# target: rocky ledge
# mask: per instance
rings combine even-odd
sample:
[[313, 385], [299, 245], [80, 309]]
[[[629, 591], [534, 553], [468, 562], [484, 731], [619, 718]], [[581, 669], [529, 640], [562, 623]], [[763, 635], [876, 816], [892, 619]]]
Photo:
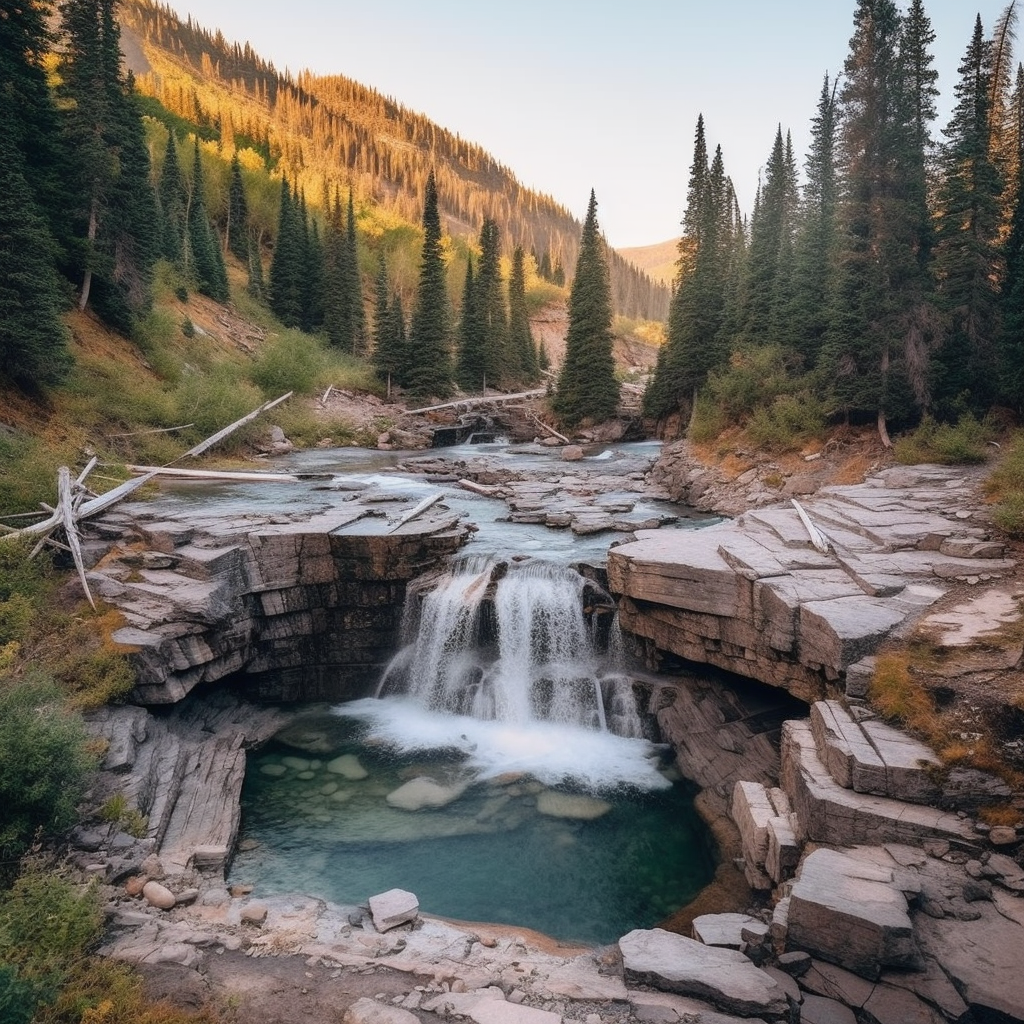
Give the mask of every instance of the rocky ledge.
[[[393, 493], [380, 496], [337, 493], [325, 508], [284, 514], [197, 513], [187, 506], [169, 514], [144, 504], [124, 506], [91, 523], [87, 550], [93, 562], [88, 581], [96, 593], [122, 613], [127, 623], [112, 638], [131, 650], [138, 680], [133, 700], [150, 705], [178, 702], [196, 686], [233, 676], [245, 678], [247, 694], [257, 700], [321, 700], [365, 696], [396, 647], [407, 583], [458, 551], [470, 529], [442, 504], [402, 524], [403, 514], [414, 510], [416, 499]], [[380, 501], [389, 501], [387, 514]]]
[[656, 649], [782, 687], [808, 703], [852, 685], [852, 695], [862, 696], [865, 675], [856, 664], [874, 653], [883, 641], [907, 629], [956, 584], [991, 583], [1015, 568], [1000, 542], [993, 540], [979, 512], [978, 479], [961, 467], [916, 466], [887, 468], [858, 485], [828, 487], [804, 501], [803, 508], [828, 545], [824, 553], [814, 546], [796, 508], [781, 506], [759, 509], [697, 531], [637, 531], [635, 541], [611, 549], [608, 559], [609, 588], [619, 596], [622, 629], [649, 641]]

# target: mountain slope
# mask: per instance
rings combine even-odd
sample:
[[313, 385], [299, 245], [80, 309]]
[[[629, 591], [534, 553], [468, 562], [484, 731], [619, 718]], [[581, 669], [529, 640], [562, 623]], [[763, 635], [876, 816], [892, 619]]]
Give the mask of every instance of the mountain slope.
[[[378, 92], [343, 76], [283, 75], [247, 44], [229, 43], [219, 31], [209, 31], [189, 19], [183, 22], [172, 9], [144, 0], [125, 0], [120, 9], [123, 48], [141, 91], [159, 100], [167, 110], [207, 129], [208, 136], [253, 149], [273, 168], [299, 184], [312, 204], [348, 186], [410, 222], [419, 223], [424, 183], [431, 169], [435, 170], [441, 211], [451, 234], [475, 237], [485, 216], [495, 219], [509, 251], [515, 244], [561, 261], [568, 270], [575, 262], [582, 225], [550, 197], [525, 188], [487, 152]], [[669, 291], [613, 252], [610, 259], [615, 310], [625, 316], [661, 320], [667, 315]]]
[[676, 276], [678, 255], [679, 239], [675, 238], [648, 246], [621, 248], [617, 250], [621, 257], [647, 275], [654, 281], [670, 287]]

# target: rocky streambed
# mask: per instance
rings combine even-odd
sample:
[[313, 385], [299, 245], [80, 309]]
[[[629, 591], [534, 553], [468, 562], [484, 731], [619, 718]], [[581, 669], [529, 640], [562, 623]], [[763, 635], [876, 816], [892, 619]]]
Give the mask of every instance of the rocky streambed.
[[[309, 896], [280, 900], [228, 888], [223, 877], [237, 830], [237, 794], [245, 753], [282, 725], [282, 711], [206, 685], [220, 678], [251, 679], [257, 697], [321, 697], [347, 644], [317, 639], [326, 620], [359, 638], [365, 610], [393, 608], [397, 590], [383, 597], [371, 575], [381, 570], [395, 588], [463, 542], [464, 524], [443, 511], [397, 530], [352, 512], [237, 523], [111, 520], [99, 526], [92, 579], [126, 613], [143, 670], [140, 699], [177, 703], [159, 716], [138, 708], [108, 709], [93, 726], [110, 744], [93, 799], [119, 790], [150, 820], [146, 837], [84, 828], [77, 837], [77, 864], [110, 886], [108, 953], [146, 965], [179, 992], [229, 991], [218, 961], [254, 978], [246, 1014], [259, 1021], [260, 960], [298, 955], [327, 1020], [412, 1022], [458, 1016], [482, 1022], [754, 1020], [976, 1022], [1024, 1020], [1024, 981], [1016, 963], [1024, 938], [1024, 882], [1017, 829], [980, 822], [978, 808], [1014, 800], [1003, 782], [980, 772], [945, 771], [926, 747], [875, 719], [863, 699], [874, 653], [889, 639], [921, 629], [973, 657], [993, 633], [977, 623], [1013, 623], [1021, 617], [1015, 561], [989, 535], [975, 477], [958, 470], [920, 467], [882, 472], [859, 485], [821, 490], [805, 508], [829, 540], [826, 552], [814, 548], [794, 509], [782, 502], [699, 531], [653, 530], [647, 521], [619, 524], [625, 538], [609, 555], [609, 579], [628, 629], [663, 668], [676, 656], [771, 684], [774, 689], [725, 677], [657, 679], [646, 699], [684, 774], [702, 785], [701, 810], [714, 825], [723, 856], [708, 915], [690, 912], [660, 928], [633, 931], [602, 949], [565, 949], [523, 932], [440, 921], [419, 913], [415, 894], [389, 893], [390, 917], [374, 904], [343, 908]], [[511, 481], [433, 462], [423, 472], [492, 489], [515, 512], [557, 517], [609, 491], [607, 479], [587, 497], [549, 480]], [[306, 692], [299, 635], [306, 637], [326, 668]], [[996, 670], [1019, 674], [1021, 651], [1003, 636]], [[110, 552], [127, 530], [135, 530], [133, 551]], [[303, 980], [280, 980], [303, 1002]], [[642, 473], [630, 482], [640, 494], [653, 477]]]

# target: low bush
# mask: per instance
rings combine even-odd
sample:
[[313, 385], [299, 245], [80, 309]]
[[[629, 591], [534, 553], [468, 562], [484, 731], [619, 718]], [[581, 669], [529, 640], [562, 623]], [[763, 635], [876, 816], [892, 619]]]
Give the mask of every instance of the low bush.
[[771, 405], [755, 410], [746, 426], [747, 435], [757, 447], [767, 452], [778, 453], [798, 449], [810, 440], [823, 437], [825, 429], [825, 417], [822, 404], [809, 393], [777, 395]]
[[249, 372], [250, 378], [269, 400], [291, 391], [301, 394], [310, 394], [316, 389], [327, 361], [323, 346], [316, 338], [298, 331], [288, 331], [262, 345], [255, 362]]
[[988, 495], [995, 503], [993, 518], [996, 525], [1011, 537], [1018, 540], [1024, 540], [1024, 434], [1019, 434], [1011, 440], [999, 464], [986, 482], [985, 488]]
[[36, 835], [56, 835], [70, 827], [76, 819], [76, 806], [83, 790], [87, 772], [95, 765], [88, 747], [88, 738], [81, 718], [69, 710], [61, 690], [52, 680], [35, 670], [18, 679], [0, 678], [0, 806], [4, 809], [0, 824], [0, 860], [10, 864], [26, 852]]
[[989, 442], [995, 439], [996, 430], [989, 422], [977, 420], [971, 413], [962, 416], [955, 424], [939, 423], [930, 416], [925, 416], [915, 430], [898, 438], [894, 443], [893, 448], [897, 461], [906, 464], [935, 463], [946, 465], [983, 463], [990, 456], [992, 449]]

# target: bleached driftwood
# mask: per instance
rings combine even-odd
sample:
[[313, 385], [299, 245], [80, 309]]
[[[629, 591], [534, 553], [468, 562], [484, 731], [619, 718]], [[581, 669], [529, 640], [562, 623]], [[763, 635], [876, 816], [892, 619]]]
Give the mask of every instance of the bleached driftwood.
[[327, 389], [325, 390], [324, 394], [320, 400], [320, 404], [321, 408], [325, 408], [329, 399], [331, 393], [333, 389], [333, 385], [328, 385]]
[[514, 394], [483, 396], [462, 399], [450, 402], [412, 410], [407, 410], [401, 415], [412, 415], [454, 408], [464, 407], [468, 408], [484, 404], [502, 404], [506, 402], [520, 400], [527, 398], [542, 396], [546, 394], [546, 389], [537, 389]]
[[288, 393], [266, 403], [219, 431], [174, 460], [176, 462], [186, 458], [198, 456], [245, 424], [253, 420], [258, 416], [281, 403], [292, 396], [293, 392], [289, 391]]
[[105, 435], [109, 438], [124, 438], [143, 435], [168, 432], [173, 432], [190, 428], [194, 426], [194, 422], [187, 424], [165, 428], [153, 428], [132, 432], [111, 434]]
[[460, 487], [482, 496], [489, 497], [496, 497], [502, 488], [494, 485], [484, 485], [468, 479], [459, 479], [457, 482]]
[[808, 534], [812, 544], [820, 553], [825, 554], [829, 552], [830, 546], [829, 542], [825, 536], [814, 526], [807, 514], [800, 504], [795, 499], [791, 499], [792, 504], [796, 510]]
[[[68, 467], [60, 467], [58, 474], [58, 508], [69, 548], [86, 597], [93, 609], [96, 607], [88, 584], [76, 521], [76, 498]], [[79, 479], [81, 481], [95, 463], [95, 458]]]
[[393, 533], [407, 523], [420, 515], [443, 497], [443, 492], [438, 492], [420, 502], [411, 510], [399, 519], [398, 521], [388, 532]]
[[536, 423], [539, 426], [550, 435], [562, 441], [566, 444], [570, 444], [572, 443], [569, 438], [555, 430], [543, 422], [535, 415], [531, 413], [531, 417]]
[[240, 471], [194, 470], [171, 467], [160, 467], [136, 465], [129, 465], [125, 467], [131, 472], [148, 474], [152, 476], [171, 476], [180, 478], [213, 481], [264, 482], [299, 482], [300, 476], [292, 474], [247, 472]]

